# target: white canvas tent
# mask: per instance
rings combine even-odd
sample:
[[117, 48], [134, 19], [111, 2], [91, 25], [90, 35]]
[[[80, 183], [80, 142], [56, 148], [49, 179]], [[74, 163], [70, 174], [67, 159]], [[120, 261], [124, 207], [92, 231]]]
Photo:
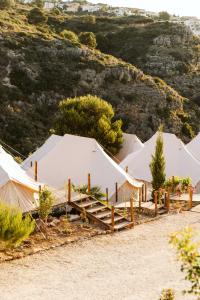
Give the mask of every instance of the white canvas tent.
[[143, 149], [143, 144], [140, 140], [136, 135], [132, 134], [123, 133], [123, 139], [124, 139], [122, 147], [119, 152], [116, 156], [117, 162], [120, 162], [125, 159], [128, 155], [141, 149], [142, 147]]
[[[78, 185], [87, 184], [87, 176], [89, 172], [91, 176], [91, 186], [100, 186], [104, 193], [108, 187], [109, 196], [110, 200], [114, 201], [115, 187], [116, 182], [118, 183], [119, 191], [119, 199], [124, 201], [130, 198], [130, 193], [132, 193], [134, 188], [137, 189], [141, 187], [142, 183], [133, 179], [103, 151], [102, 147], [97, 143], [95, 139], [88, 138], [65, 134], [63, 137], [58, 138], [53, 147], [47, 147], [49, 140], [39, 149], [24, 161], [22, 165], [29, 175], [33, 176], [34, 161], [37, 160], [38, 166], [38, 179], [48, 185], [58, 189], [63, 188], [67, 182], [68, 178], [70, 178], [73, 184]], [[55, 138], [51, 136], [51, 140]]]
[[[190, 177], [195, 187], [200, 180], [200, 162], [188, 151], [186, 147], [181, 140], [177, 138], [174, 134], [164, 133], [163, 132], [164, 150], [164, 154], [166, 162], [166, 177], [168, 178], [172, 176], [186, 177]], [[157, 133], [145, 143], [142, 149], [130, 155], [119, 165], [123, 168], [128, 167], [130, 174], [134, 174], [136, 178], [149, 182], [151, 182], [152, 178], [149, 165], [152, 159], [152, 155], [155, 151], [156, 141], [158, 133]]]
[[20, 208], [23, 212], [27, 212], [33, 210], [37, 207], [37, 201], [39, 188], [39, 184], [34, 182], [26, 173], [21, 167], [13, 158], [13, 157], [4, 151], [2, 147], [0, 147], [0, 201], [13, 206]]
[[191, 142], [186, 145], [186, 146], [189, 152], [190, 151], [193, 155], [194, 156], [199, 160], [200, 160], [200, 133], [198, 133], [198, 134], [195, 138], [191, 140]]

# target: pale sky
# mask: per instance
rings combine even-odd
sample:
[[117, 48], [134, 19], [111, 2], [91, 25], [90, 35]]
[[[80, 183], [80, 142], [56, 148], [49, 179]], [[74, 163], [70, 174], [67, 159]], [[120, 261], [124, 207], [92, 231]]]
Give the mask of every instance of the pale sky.
[[157, 12], [162, 11], [168, 11], [169, 13], [178, 15], [183, 16], [196, 16], [200, 18], [200, 0], [89, 0], [89, 2], [96, 3], [104, 3], [115, 6], [124, 6], [138, 8], [144, 9]]

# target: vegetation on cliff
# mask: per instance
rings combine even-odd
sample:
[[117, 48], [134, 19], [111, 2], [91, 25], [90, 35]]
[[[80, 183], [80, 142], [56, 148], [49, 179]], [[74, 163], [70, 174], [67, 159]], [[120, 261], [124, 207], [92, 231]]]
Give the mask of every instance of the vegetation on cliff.
[[[133, 24], [141, 22], [141, 18], [95, 18], [91, 16], [74, 17], [62, 14], [57, 14], [40, 9], [44, 22], [30, 22], [30, 12], [34, 10], [34, 6], [17, 4], [14, 8], [0, 11], [0, 106], [1, 110], [0, 123], [1, 138], [21, 152], [26, 155], [42, 143], [49, 134], [49, 130], [53, 125], [60, 100], [90, 94], [102, 98], [112, 104], [116, 117], [123, 120], [123, 130], [137, 134], [143, 140], [148, 139], [158, 127], [160, 123], [164, 123], [164, 130], [174, 133], [188, 141], [199, 127], [196, 114], [192, 124], [191, 115], [194, 110], [193, 103], [179, 94], [162, 80], [145, 75], [142, 71], [131, 64], [80, 43], [81, 32], [96, 32], [97, 42], [101, 44], [98, 32], [102, 27], [102, 33], [113, 27], [114, 31], [124, 26], [128, 28]], [[151, 24], [153, 20], [145, 18], [146, 24]]]

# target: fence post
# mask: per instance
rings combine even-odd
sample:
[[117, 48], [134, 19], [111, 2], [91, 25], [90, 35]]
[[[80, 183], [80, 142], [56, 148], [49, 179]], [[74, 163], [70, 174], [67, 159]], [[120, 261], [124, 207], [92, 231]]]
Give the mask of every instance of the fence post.
[[169, 214], [170, 208], [170, 194], [169, 190], [167, 190], [166, 203], [166, 209]]
[[118, 202], [118, 183], [116, 183], [115, 186], [115, 192], [116, 198], [116, 202]]
[[36, 183], [38, 180], [38, 165], [37, 161], [35, 161], [34, 166], [34, 176]]
[[114, 220], [115, 208], [113, 205], [111, 208], [111, 219], [112, 231], [114, 231], [114, 227], [115, 223]]
[[133, 222], [132, 228], [133, 226], [134, 228], [134, 213], [133, 202], [133, 198], [131, 195], [130, 202], [130, 210], [131, 222]]
[[145, 203], [147, 200], [147, 186], [146, 182], [144, 183], [145, 187]]
[[157, 216], [158, 208], [157, 203], [158, 205], [158, 193], [156, 190], [154, 193], [154, 197], [155, 211], [155, 218]]
[[144, 183], [142, 186], [142, 202], [144, 202]]
[[88, 194], [90, 194], [91, 186], [91, 177], [89, 172], [88, 174]]
[[128, 173], [128, 167], [127, 165], [125, 169], [126, 173]]
[[139, 188], [139, 211], [141, 211], [141, 202], [142, 198], [141, 200], [142, 196], [142, 190], [143, 189]]
[[193, 192], [191, 184], [188, 188], [189, 196], [189, 209], [192, 209], [193, 196]]
[[72, 201], [71, 200], [71, 180], [69, 177], [68, 182], [68, 202]]

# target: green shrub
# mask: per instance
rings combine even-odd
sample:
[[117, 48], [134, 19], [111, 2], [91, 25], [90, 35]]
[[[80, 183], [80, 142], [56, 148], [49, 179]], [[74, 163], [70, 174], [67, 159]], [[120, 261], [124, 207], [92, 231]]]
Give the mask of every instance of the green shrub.
[[162, 292], [161, 296], [159, 300], [173, 300], [175, 299], [175, 295], [173, 290], [171, 289], [164, 289]]
[[43, 221], [47, 222], [47, 219], [52, 210], [52, 206], [55, 200], [55, 199], [52, 193], [47, 189], [45, 188], [41, 190], [39, 194], [39, 208], [38, 210], [39, 216]]
[[187, 177], [183, 178], [181, 178], [177, 176], [174, 176], [169, 178], [165, 181], [164, 186], [165, 188], [169, 188], [173, 191], [171, 192], [175, 192], [176, 188], [179, 186], [181, 187], [179, 188], [183, 191], [190, 185], [191, 185], [192, 181], [191, 183], [191, 178]]
[[77, 35], [73, 32], [68, 30], [63, 30], [60, 34], [60, 36], [64, 38], [69, 40], [74, 43], [78, 43], [79, 41], [79, 39]]
[[186, 273], [185, 278], [185, 280], [187, 280], [191, 283], [191, 287], [187, 290], [183, 292], [188, 293], [197, 296], [196, 300], [197, 299], [200, 299], [200, 245], [199, 241], [195, 241], [195, 235], [193, 229], [188, 227], [183, 230], [179, 232], [177, 232], [171, 235], [170, 242], [173, 245], [177, 252], [178, 257], [181, 263], [181, 271]]
[[119, 150], [123, 141], [121, 126], [122, 126], [122, 121], [120, 120], [113, 121], [114, 116], [114, 112], [112, 106], [108, 103], [102, 99], [96, 96], [88, 95], [80, 97], [70, 98], [60, 102], [58, 112], [54, 124], [53, 132], [60, 135], [63, 135], [67, 133], [77, 135], [94, 138], [106, 148], [110, 153], [116, 154]]
[[0, 206], [0, 241], [3, 245], [3, 246], [11, 248], [12, 247], [19, 245], [25, 240], [26, 240], [33, 231], [35, 227], [35, 221], [31, 220], [31, 216], [27, 215], [23, 218], [22, 212], [19, 210], [15, 208], [7, 206], [6, 205], [1, 203]]
[[86, 45], [91, 48], [96, 48], [97, 46], [96, 37], [94, 33], [92, 32], [81, 32], [79, 36], [80, 42], [85, 45]]
[[39, 8], [36, 7], [31, 10], [30, 11], [28, 15], [28, 22], [31, 24], [37, 24], [46, 23], [48, 18], [44, 15], [43, 11]]
[[61, 13], [61, 11], [56, 7], [54, 7], [51, 11], [52, 14], [55, 15], [60, 15]]
[[94, 198], [98, 200], [103, 200], [101, 199], [105, 198], [105, 194], [101, 192], [101, 188], [97, 186], [94, 186], [90, 188], [90, 192], [88, 192], [88, 185], [74, 186], [73, 184], [73, 189], [74, 191], [79, 193], [93, 196]]
[[14, 6], [15, 2], [14, 0], [0, 0], [0, 9], [6, 9], [11, 7]]

